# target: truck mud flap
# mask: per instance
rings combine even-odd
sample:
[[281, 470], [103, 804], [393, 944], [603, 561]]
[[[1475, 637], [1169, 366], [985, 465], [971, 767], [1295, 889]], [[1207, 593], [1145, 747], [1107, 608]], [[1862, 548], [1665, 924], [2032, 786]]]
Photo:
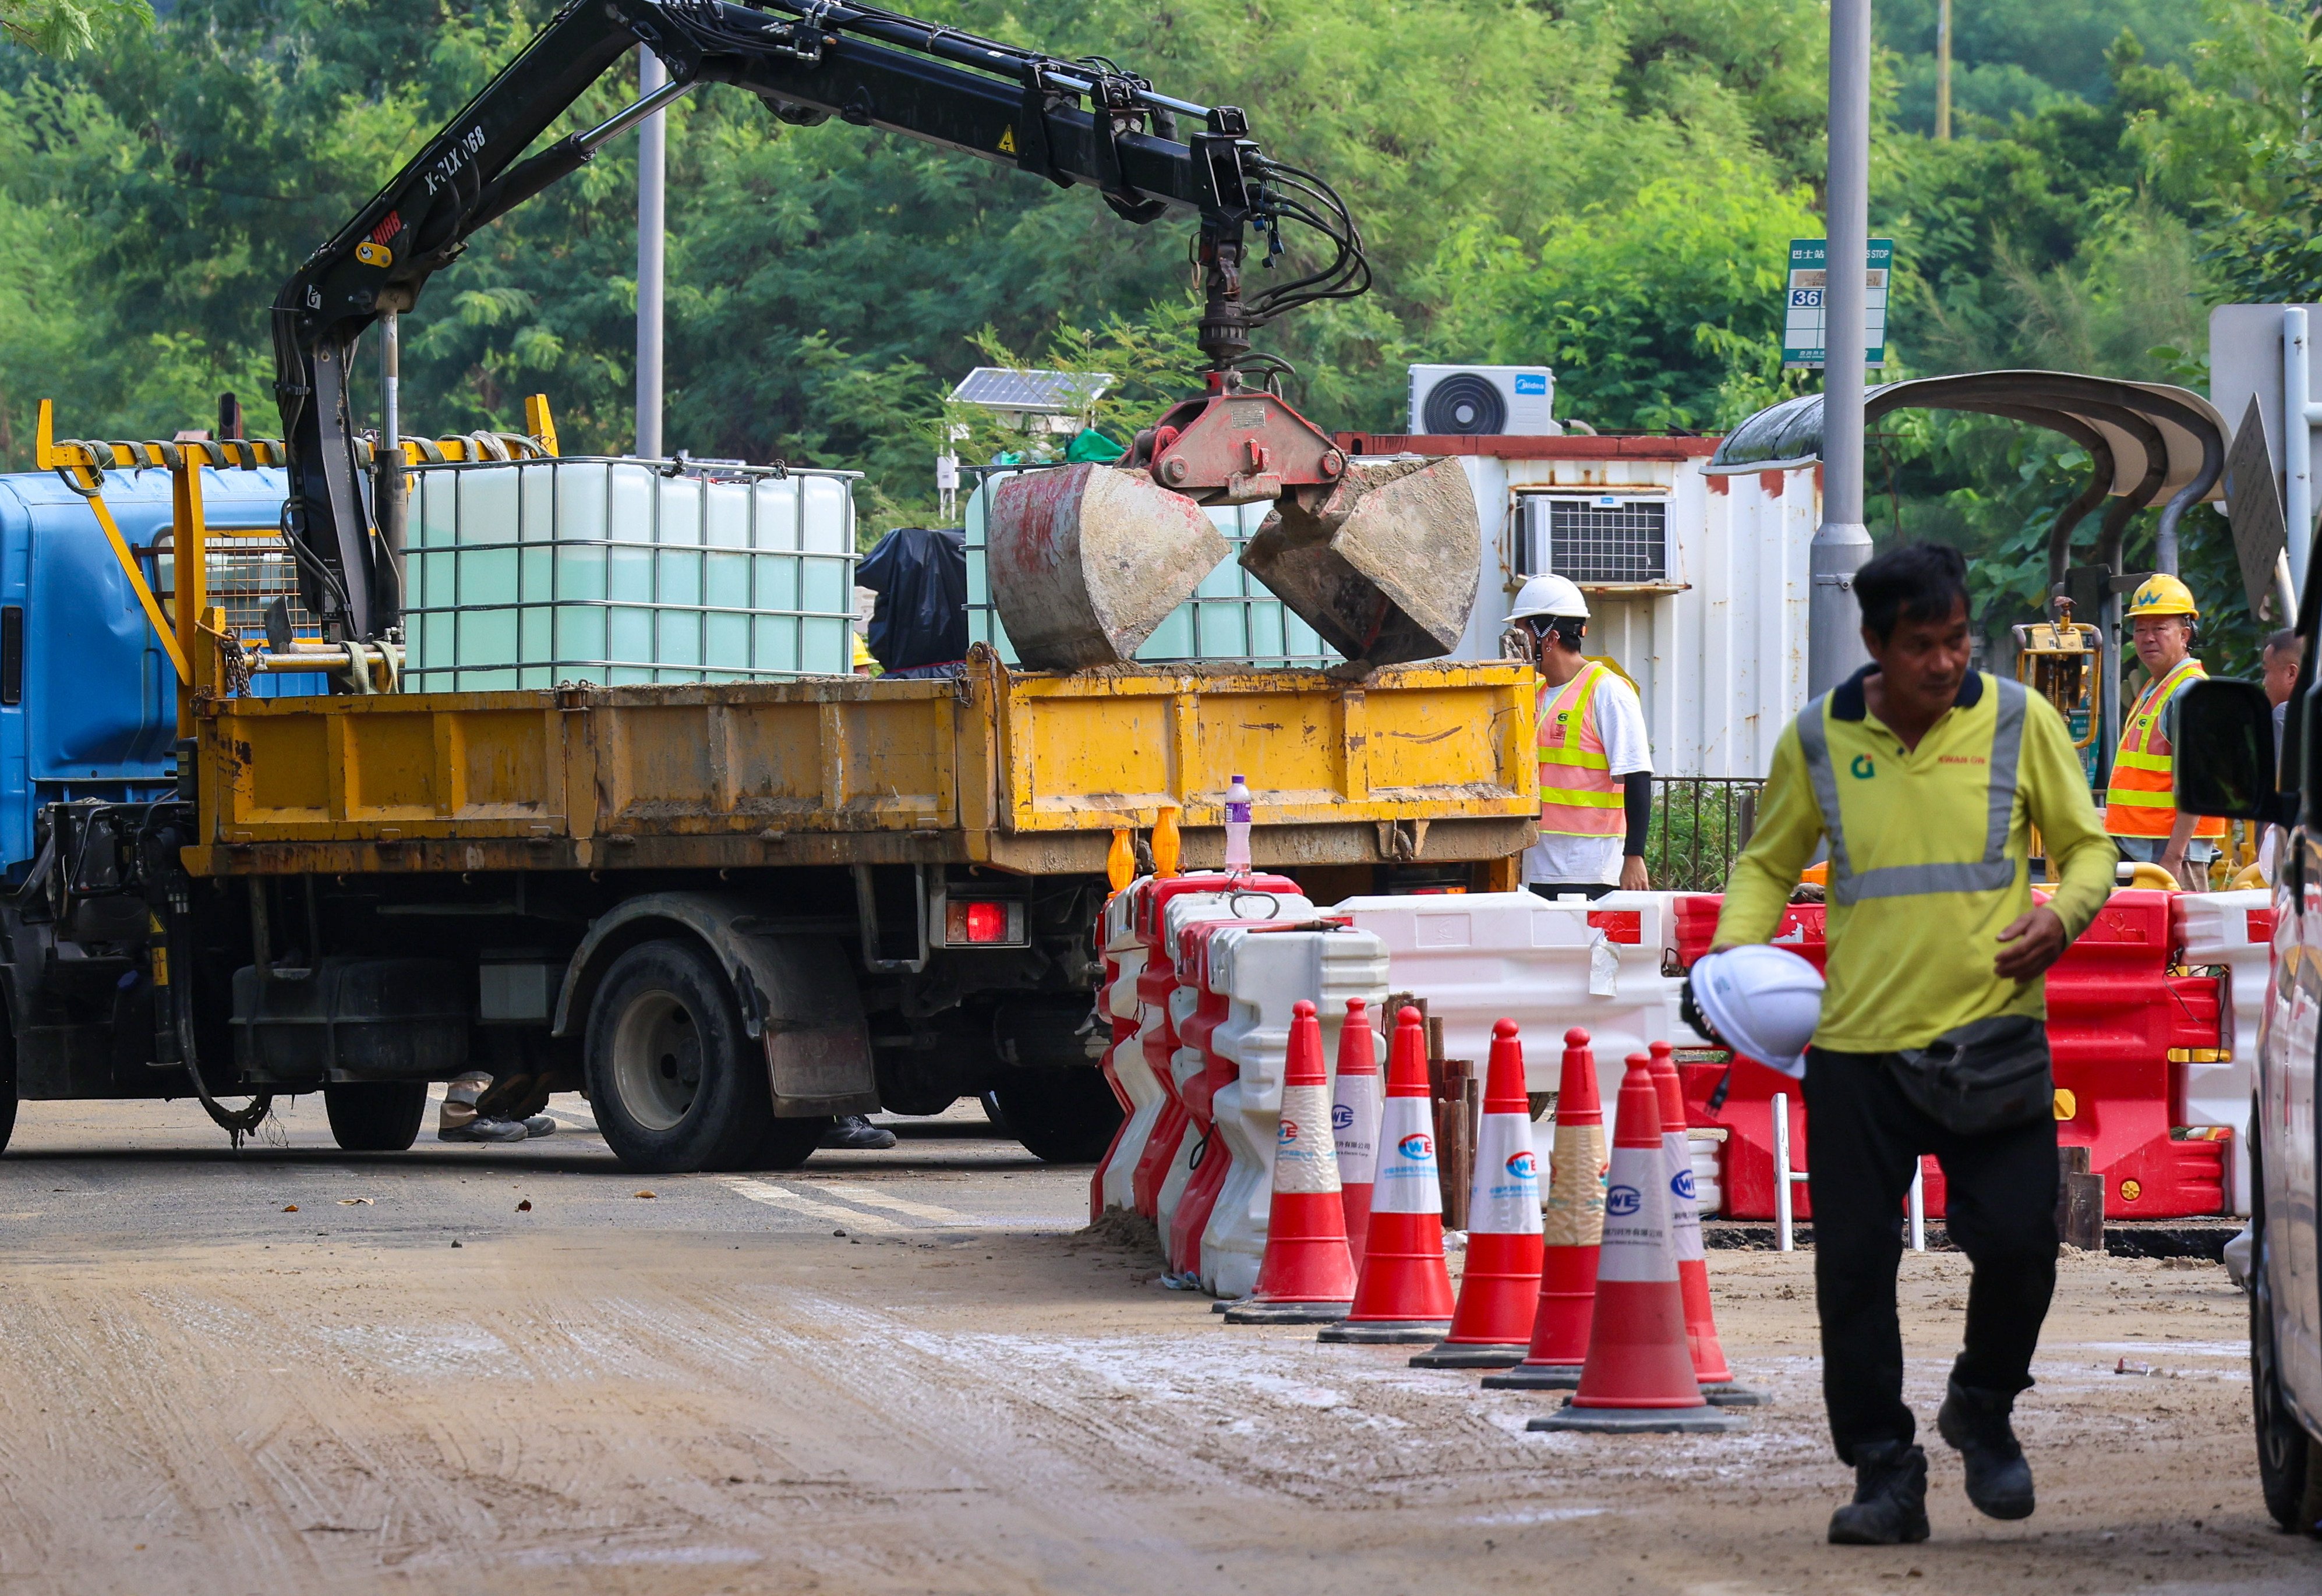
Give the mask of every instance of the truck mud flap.
[[755, 1017], [765, 1051], [775, 1115], [780, 1117], [877, 1112], [879, 1104], [867, 1026], [854, 971], [836, 940], [802, 936], [752, 936], [739, 939], [736, 987], [746, 1022]]

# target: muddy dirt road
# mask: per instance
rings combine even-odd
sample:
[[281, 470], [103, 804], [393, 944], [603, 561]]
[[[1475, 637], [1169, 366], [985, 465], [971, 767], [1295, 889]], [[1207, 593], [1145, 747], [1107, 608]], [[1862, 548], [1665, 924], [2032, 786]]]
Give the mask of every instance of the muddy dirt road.
[[[2040, 1474], [2041, 1512], [2022, 1526], [1979, 1519], [1961, 1497], [1956, 1458], [1934, 1447], [1933, 1542], [1897, 1551], [1826, 1548], [1821, 1529], [1844, 1483], [1818, 1422], [1808, 1255], [1712, 1254], [1723, 1333], [1736, 1366], [1779, 1394], [1742, 1437], [1618, 1439], [1525, 1434], [1542, 1399], [1480, 1391], [1471, 1375], [1410, 1370], [1394, 1348], [1323, 1347], [1294, 1328], [1227, 1328], [1132, 1248], [1074, 1233], [1085, 1220], [1086, 1172], [1045, 1169], [967, 1114], [919, 1126], [893, 1154], [821, 1155], [795, 1175], [635, 1178], [615, 1169], [577, 1099], [558, 1099], [566, 1132], [543, 1144], [352, 1158], [329, 1150], [318, 1103], [295, 1105], [279, 1142], [232, 1155], [188, 1108], [29, 1105], [0, 1172], [8, 1256], [0, 1291], [0, 1591], [31, 1592], [609, 1591], [1382, 1592], [2312, 1592], [2322, 1588], [2322, 1546], [2274, 1532], [2255, 1495], [2242, 1301], [2216, 1266], [2071, 1259], [2022, 1427]], [[1914, 1403], [1930, 1425], [1964, 1298], [1957, 1259], [1906, 1260]]]

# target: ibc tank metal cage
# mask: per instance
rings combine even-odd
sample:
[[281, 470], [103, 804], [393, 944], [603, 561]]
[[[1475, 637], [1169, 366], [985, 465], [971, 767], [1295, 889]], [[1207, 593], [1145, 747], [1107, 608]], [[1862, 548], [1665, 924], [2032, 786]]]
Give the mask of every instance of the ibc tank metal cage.
[[855, 538], [854, 472], [617, 458], [566, 458], [426, 464], [414, 468], [406, 557], [407, 691], [548, 688], [567, 680], [602, 683], [730, 682], [850, 673]]
[[[1231, 553], [1204, 579], [1193, 597], [1168, 615], [1136, 655], [1141, 662], [1184, 661], [1244, 662], [1257, 666], [1322, 669], [1341, 662], [1341, 657], [1237, 561], [1242, 548], [1256, 534], [1271, 505], [1211, 507], [1207, 513], [1231, 545]], [[1007, 478], [1043, 467], [963, 467], [962, 474], [974, 479], [964, 506], [969, 642], [991, 643], [1007, 663], [1015, 664], [1018, 658], [991, 599], [984, 534], [993, 494]]]
[[[210, 525], [204, 528], [205, 590], [211, 606], [224, 608], [229, 633], [247, 641], [265, 634], [265, 611], [278, 598], [287, 599], [293, 635], [314, 642], [322, 639], [321, 622], [300, 603], [295, 563], [277, 529], [233, 529]], [[173, 533], [165, 527], [143, 553], [149, 584], [167, 616], [175, 623], [175, 569]]]

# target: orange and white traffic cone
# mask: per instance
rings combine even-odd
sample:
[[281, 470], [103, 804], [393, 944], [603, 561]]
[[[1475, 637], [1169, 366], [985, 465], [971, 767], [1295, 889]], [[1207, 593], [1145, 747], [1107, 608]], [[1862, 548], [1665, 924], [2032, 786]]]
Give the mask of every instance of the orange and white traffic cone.
[[1578, 1391], [1559, 1413], [1531, 1420], [1528, 1429], [1603, 1431], [1714, 1431], [1742, 1427], [1745, 1420], [1705, 1403], [1695, 1376], [1686, 1337], [1684, 1305], [1670, 1241], [1669, 1193], [1656, 1089], [1648, 1055], [1630, 1054], [1618, 1103], [1590, 1342]]
[[1347, 1236], [1357, 1272], [1362, 1265], [1371, 1210], [1382, 1109], [1375, 1035], [1365, 999], [1354, 999], [1348, 1001], [1338, 1053], [1331, 1120]]
[[1666, 1042], [1653, 1042], [1650, 1048], [1650, 1067], [1657, 1090], [1671, 1206], [1671, 1241], [1684, 1306], [1689, 1355], [1705, 1399], [1721, 1407], [1758, 1406], [1769, 1400], [1767, 1391], [1736, 1382], [1723, 1352], [1714, 1322], [1697, 1207], [1681, 1079], [1674, 1063], [1672, 1045]]
[[1440, 1191], [1432, 1130], [1424, 1029], [1417, 1008], [1403, 1008], [1393, 1040], [1380, 1133], [1380, 1157], [1365, 1255], [1351, 1310], [1345, 1320], [1321, 1329], [1317, 1339], [1327, 1342], [1376, 1344], [1435, 1342], [1448, 1332], [1455, 1305], [1443, 1255]]
[[1527, 1356], [1538, 1302], [1542, 1261], [1542, 1220], [1522, 1051], [1515, 1022], [1503, 1017], [1495, 1025], [1469, 1205], [1466, 1264], [1450, 1331], [1440, 1345], [1410, 1359], [1413, 1367], [1507, 1368]]
[[1604, 1221], [1607, 1154], [1595, 1065], [1586, 1030], [1576, 1027], [1566, 1032], [1556, 1115], [1550, 1193], [1543, 1225], [1543, 1266], [1529, 1353], [1517, 1367], [1483, 1378], [1483, 1386], [1493, 1389], [1572, 1389], [1577, 1386], [1587, 1351]]
[[1268, 1228], [1259, 1274], [1250, 1298], [1224, 1308], [1228, 1323], [1332, 1323], [1347, 1317], [1358, 1281], [1347, 1239], [1333, 1141], [1326, 1127], [1330, 1098], [1315, 1005], [1302, 999], [1294, 1004], [1276, 1140]]

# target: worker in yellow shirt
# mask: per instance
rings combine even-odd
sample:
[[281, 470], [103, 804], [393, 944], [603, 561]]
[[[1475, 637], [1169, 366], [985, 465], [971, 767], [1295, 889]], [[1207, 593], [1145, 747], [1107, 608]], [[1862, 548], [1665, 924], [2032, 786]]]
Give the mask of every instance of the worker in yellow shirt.
[[[1964, 560], [1956, 549], [1922, 543], [1878, 557], [1853, 578], [1871, 665], [1810, 704], [1779, 738], [1753, 839], [1732, 869], [1714, 942], [1720, 947], [1767, 941], [1818, 844], [1828, 841], [1827, 986], [1804, 1077], [1825, 1400], [1838, 1457], [1856, 1468], [1856, 1497], [1832, 1518], [1833, 1542], [1884, 1545], [1925, 1538], [1925, 1458], [1902, 1392], [1904, 1363], [1896, 1297], [1905, 1197], [1922, 1154], [1937, 1155], [1947, 1177], [1947, 1228], [1973, 1263], [1963, 1350], [1954, 1364], [1937, 1428], [1965, 1457], [1969, 1498], [1991, 1517], [2023, 1518], [2034, 1509], [2032, 1478], [2008, 1420], [2016, 1397], [2033, 1384], [2028, 1370], [2055, 1280], [2056, 1133], [2044, 1090], [2025, 1095], [2008, 1125], [1962, 1131], [1908, 1091], [1913, 1072], [1939, 1036], [1999, 1016], [2030, 1017], [2012, 1029], [2045, 1065], [2043, 974], [2104, 903], [2116, 857], [2099, 824], [2067, 726], [2055, 708], [2013, 680], [1971, 670]], [[2062, 877], [2046, 905], [2034, 903], [2027, 851], [2035, 825]]]
[[2177, 698], [2186, 686], [2207, 676], [2201, 662], [2190, 655], [2199, 616], [2190, 589], [2175, 577], [2162, 572], [2150, 577], [2135, 590], [2128, 608], [2134, 648], [2151, 679], [2127, 717], [2115, 758], [2105, 812], [2105, 827], [2125, 859], [2159, 864], [2189, 889], [2201, 889], [2226, 822], [2178, 812], [2173, 798], [2173, 749]]

